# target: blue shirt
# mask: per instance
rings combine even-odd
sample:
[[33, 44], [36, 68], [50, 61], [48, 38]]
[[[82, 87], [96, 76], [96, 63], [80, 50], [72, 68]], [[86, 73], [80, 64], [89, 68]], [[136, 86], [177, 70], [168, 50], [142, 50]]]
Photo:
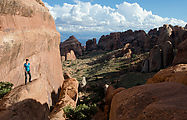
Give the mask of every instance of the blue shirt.
[[24, 66], [26, 71], [30, 71], [30, 63], [26, 64], [25, 62]]

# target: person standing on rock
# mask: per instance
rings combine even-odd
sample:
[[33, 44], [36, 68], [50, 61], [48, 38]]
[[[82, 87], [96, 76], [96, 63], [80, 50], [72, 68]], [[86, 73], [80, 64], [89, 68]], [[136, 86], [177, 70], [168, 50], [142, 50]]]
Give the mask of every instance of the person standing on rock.
[[26, 63], [24, 64], [25, 72], [25, 86], [27, 83], [27, 73], [29, 76], [29, 82], [31, 82], [31, 78], [30, 67], [29, 59], [26, 59]]

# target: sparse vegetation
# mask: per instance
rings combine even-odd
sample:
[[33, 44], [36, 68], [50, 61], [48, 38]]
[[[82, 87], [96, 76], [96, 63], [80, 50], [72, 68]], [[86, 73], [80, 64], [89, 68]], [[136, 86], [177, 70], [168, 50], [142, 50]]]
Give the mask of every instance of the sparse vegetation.
[[13, 86], [13, 84], [8, 82], [0, 82], [0, 99], [10, 91], [11, 91], [11, 90]]
[[68, 106], [64, 108], [64, 112], [66, 116], [66, 119], [69, 120], [90, 120], [93, 115], [97, 112], [97, 109], [96, 104], [90, 105], [81, 104], [79, 105], [75, 108], [73, 108], [69, 106]]
[[[70, 108], [66, 109], [66, 116], [71, 120], [74, 118], [74, 120], [85, 120], [86, 116], [81, 113], [78, 113], [78, 109], [82, 109], [80, 107], [88, 106], [94, 104], [99, 108], [103, 109], [104, 102], [103, 99], [105, 95], [104, 86], [106, 84], [111, 84], [115, 87], [123, 87], [128, 88], [139, 85], [145, 84], [146, 80], [154, 75], [154, 73], [143, 73], [137, 72], [139, 67], [137, 66], [140, 66], [142, 61], [149, 55], [148, 53], [140, 54], [134, 54], [131, 56], [133, 57], [128, 59], [122, 56], [123, 57], [115, 57], [114, 54], [119, 50], [114, 50], [116, 51], [104, 52], [95, 52], [87, 54], [81, 57], [74, 61], [64, 61], [63, 66], [63, 68], [69, 71], [71, 75], [79, 81], [81, 81], [84, 75], [84, 77], [86, 77], [87, 82], [87, 86], [86, 91], [82, 91], [80, 96], [79, 97], [80, 101], [77, 103], [81, 106], [75, 109]], [[89, 120], [89, 118], [86, 119]]]

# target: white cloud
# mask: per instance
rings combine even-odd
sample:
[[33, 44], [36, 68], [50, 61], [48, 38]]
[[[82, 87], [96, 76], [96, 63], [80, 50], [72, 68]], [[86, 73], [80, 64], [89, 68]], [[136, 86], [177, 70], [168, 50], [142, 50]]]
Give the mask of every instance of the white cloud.
[[61, 6], [57, 5], [53, 6], [53, 7], [45, 3], [47, 8], [49, 8], [50, 12], [56, 21], [57, 29], [62, 32], [85, 32], [83, 31], [89, 32], [87, 31], [96, 32], [104, 32], [123, 31], [129, 29], [141, 29], [146, 30], [146, 31], [155, 27], [158, 27], [163, 25], [164, 24], [169, 24], [176, 25], [185, 26], [186, 22], [173, 18], [163, 18], [157, 15], [151, 14], [153, 13], [142, 8], [139, 4], [135, 3], [132, 4], [127, 2], [124, 2], [118, 5], [116, 5], [116, 8], [112, 8], [107, 6], [102, 6], [98, 4], [92, 4], [89, 2], [83, 2], [76, 0], [75, 0], [75, 4], [69, 4], [65, 3]]

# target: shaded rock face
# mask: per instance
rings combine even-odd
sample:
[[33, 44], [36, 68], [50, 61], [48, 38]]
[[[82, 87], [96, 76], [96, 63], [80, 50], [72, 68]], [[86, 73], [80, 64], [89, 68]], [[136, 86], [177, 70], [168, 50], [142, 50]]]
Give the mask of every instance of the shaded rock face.
[[173, 46], [171, 42], [169, 41], [164, 42], [161, 46], [162, 51], [163, 55], [162, 54], [163, 58], [162, 60], [163, 62], [163, 66], [164, 68], [172, 64], [174, 57]]
[[93, 40], [88, 40], [86, 43], [86, 51], [90, 51], [98, 49], [97, 48], [96, 38], [91, 39]]
[[187, 93], [187, 87], [184, 85], [176, 83], [158, 83], [156, 84], [152, 84], [139, 86], [127, 89], [120, 92], [115, 95], [112, 100], [110, 112], [110, 120], [169, 120], [175, 120], [175, 119], [179, 120], [183, 120], [187, 118], [187, 101], [186, 103], [187, 96], [186, 91]]
[[178, 50], [178, 51], [174, 59], [173, 64], [175, 65], [176, 64], [180, 64], [178, 63], [183, 64], [187, 64], [187, 39], [184, 41], [180, 44], [179, 43]]
[[159, 46], [157, 45], [150, 51], [149, 62], [149, 69], [151, 72], [160, 70], [160, 69], [162, 65], [162, 59], [161, 50]]
[[74, 36], [70, 36], [68, 39], [63, 42], [60, 43], [60, 50], [61, 56], [66, 56], [68, 52], [69, 54], [72, 49], [75, 53], [75, 54], [77, 57], [82, 55], [83, 53], [82, 52], [82, 48], [81, 44]]
[[185, 25], [184, 29], [187, 29], [187, 23], [186, 26]]
[[47, 102], [49, 106], [53, 104], [52, 103], [51, 92], [53, 91], [58, 92], [58, 88], [60, 88], [63, 83], [63, 79], [60, 58], [60, 52], [58, 48], [60, 41], [60, 34], [56, 30], [55, 23], [47, 8], [43, 6], [41, 1], [31, 0], [2, 0], [0, 3], [0, 37], [0, 81], [5, 81], [13, 83], [15, 87], [24, 84], [24, 70], [23, 65], [27, 57], [30, 61], [31, 67], [32, 80], [36, 79], [36, 82], [30, 85], [34, 88], [29, 88], [28, 90], [25, 88], [22, 89], [25, 94], [20, 96], [20, 101], [26, 98], [34, 98], [42, 104]]
[[111, 50], [115, 50], [121, 48], [126, 44], [128, 43], [132, 44], [132, 48], [134, 48], [134, 51], [137, 52], [146, 51], [150, 50], [151, 46], [149, 45], [151, 45], [149, 40], [150, 40], [148, 35], [144, 32], [146, 31], [141, 30], [133, 32], [132, 30], [127, 30], [129, 31], [121, 32], [111, 33], [110, 35], [106, 35], [106, 36], [103, 35], [100, 39], [98, 45], [98, 47], [104, 50], [108, 50], [107, 51]]
[[35, 100], [31, 99], [26, 99], [24, 100], [14, 104], [6, 109], [0, 109], [1, 113], [0, 111], [0, 119], [3, 120], [49, 120], [48, 116], [49, 114], [49, 110], [46, 104], [43, 104], [43, 105]]
[[151, 47], [150, 44], [150, 40], [146, 33], [144, 32], [146, 31], [140, 30], [139, 31], [135, 31], [134, 34], [135, 38], [132, 44], [133, 47], [137, 53], [140, 53], [142, 51], [149, 51]]
[[122, 44], [120, 40], [119, 41], [120, 37], [120, 33], [116, 32], [117, 33], [110, 33], [110, 35], [103, 36], [105, 35], [101, 36], [101, 37], [98, 43], [98, 47], [104, 50], [108, 50], [107, 51], [111, 50], [115, 50], [119, 48], [121, 48]]
[[107, 90], [106, 92], [105, 99], [104, 115], [104, 119], [107, 120], [109, 119], [110, 110], [111, 104], [113, 97], [113, 96], [122, 91], [126, 89], [124, 88], [120, 88], [116, 89], [112, 86], [110, 85]]
[[173, 66], [166, 69], [161, 70], [152, 77], [153, 78], [148, 79], [147, 83], [153, 83], [168, 82], [174, 82], [181, 83], [187, 85], [187, 64], [178, 64], [180, 65]]
[[64, 113], [63, 108], [67, 106], [71, 106], [71, 107], [75, 108], [77, 103], [78, 97], [78, 86], [79, 84], [77, 80], [73, 78], [69, 78], [72, 77], [67, 73], [65, 73], [64, 76], [64, 78], [66, 78], [63, 85], [61, 90], [59, 99], [57, 103], [54, 108], [50, 114], [50, 119], [53, 120], [65, 120], [64, 117]]
[[141, 72], [145, 72], [145, 73], [149, 72], [149, 60], [147, 59], [148, 60], [144, 60], [144, 62], [142, 64], [142, 68]]
[[[154, 51], [155, 47], [150, 51], [150, 55], [148, 59], [150, 60], [152, 56], [157, 54], [157, 55], [161, 54], [161, 66], [160, 65], [160, 69], [158, 65], [157, 69], [155, 68], [151, 69], [151, 67], [149, 70], [149, 72], [156, 71], [160, 70], [161, 68], [165, 68], [173, 64], [182, 63], [186, 63], [185, 60], [186, 60], [185, 55], [186, 54], [184, 51], [185, 46], [184, 42], [187, 37], [187, 32], [183, 27], [175, 26], [174, 27], [170, 25], [164, 25], [162, 28], [161, 26], [157, 32], [157, 29], [150, 30], [149, 33], [148, 33], [151, 39], [152, 43], [156, 44], [158, 44], [154, 46], [159, 46], [160, 50], [160, 53], [159, 50], [155, 50]], [[156, 56], [158, 57], [153, 58], [156, 60], [153, 63], [152, 61], [148, 61], [149, 63], [149, 67], [150, 67], [155, 63], [160, 64], [160, 60], [158, 61], [157, 61], [160, 57]], [[148, 71], [143, 69], [148, 67], [147, 64], [143, 64], [142, 71]], [[174, 61], [174, 50], [175, 52], [177, 48], [178, 50], [178, 52]], [[176, 59], [179, 58], [177, 59], [182, 61], [180, 62], [174, 62], [178, 60]], [[178, 56], [179, 56], [181, 57], [177, 57]], [[145, 61], [144, 63], [146, 63]]]

